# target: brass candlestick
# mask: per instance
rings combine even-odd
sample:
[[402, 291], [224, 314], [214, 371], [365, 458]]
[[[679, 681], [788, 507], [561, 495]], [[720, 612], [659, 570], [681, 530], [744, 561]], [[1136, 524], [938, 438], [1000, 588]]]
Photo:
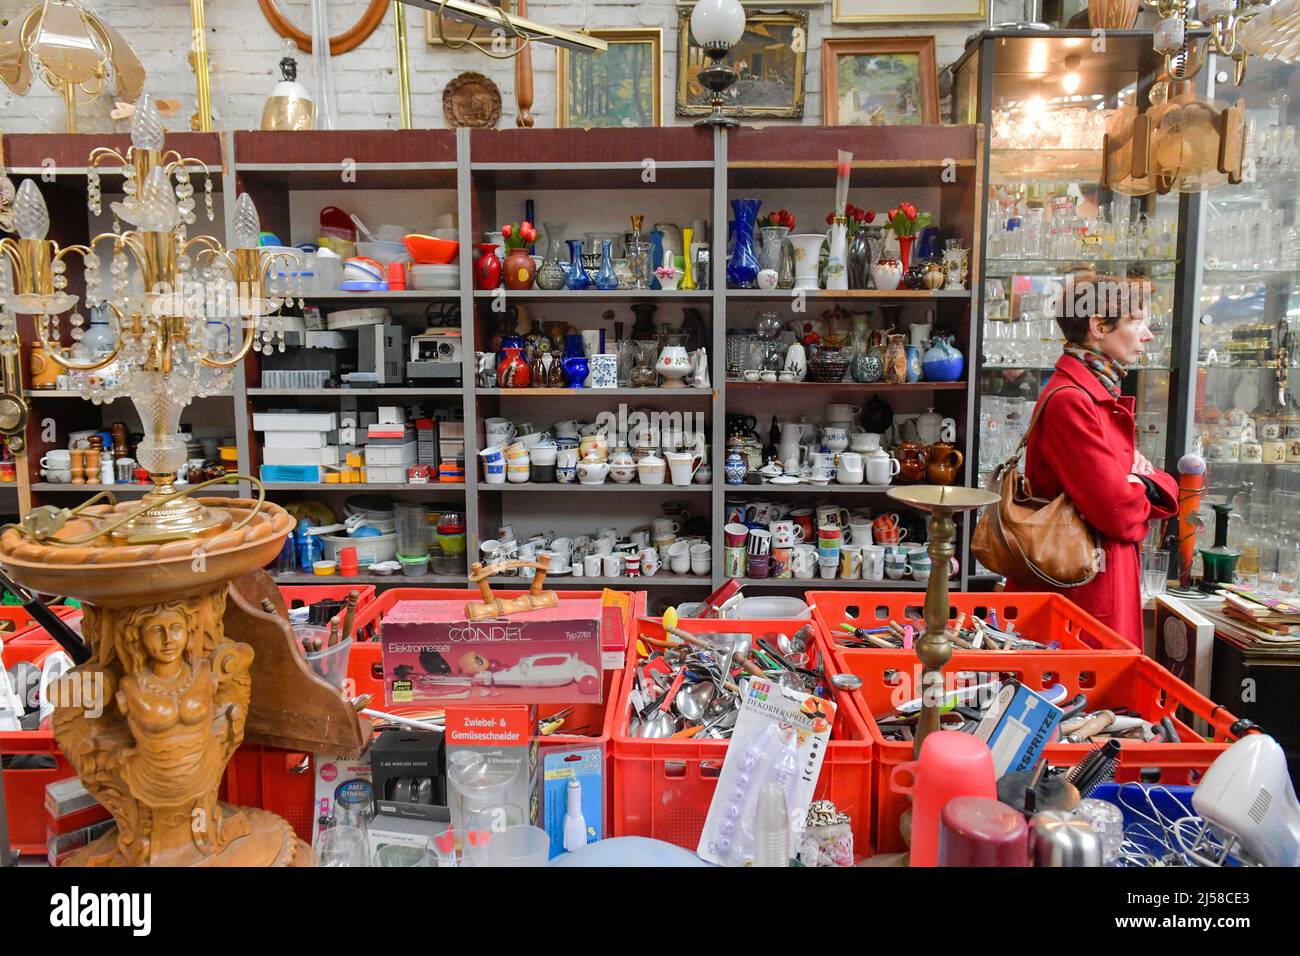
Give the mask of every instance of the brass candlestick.
[[940, 728], [940, 712], [944, 691], [943, 668], [952, 657], [952, 646], [947, 636], [949, 617], [949, 566], [955, 552], [954, 543], [956, 528], [953, 516], [955, 512], [970, 511], [996, 503], [999, 499], [995, 493], [983, 489], [934, 485], [919, 485], [891, 488], [887, 496], [904, 504], [931, 513], [928, 525], [929, 542], [927, 550], [932, 562], [924, 606], [925, 634], [916, 645], [916, 653], [922, 665], [921, 692], [922, 709], [913, 749], [918, 756], [925, 737]]

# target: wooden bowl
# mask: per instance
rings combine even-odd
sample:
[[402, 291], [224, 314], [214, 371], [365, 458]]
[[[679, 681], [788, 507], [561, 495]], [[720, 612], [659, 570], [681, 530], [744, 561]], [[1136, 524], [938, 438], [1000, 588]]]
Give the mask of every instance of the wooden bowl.
[[459, 242], [418, 234], [407, 234], [402, 241], [416, 263], [442, 265], [451, 263], [458, 254]]

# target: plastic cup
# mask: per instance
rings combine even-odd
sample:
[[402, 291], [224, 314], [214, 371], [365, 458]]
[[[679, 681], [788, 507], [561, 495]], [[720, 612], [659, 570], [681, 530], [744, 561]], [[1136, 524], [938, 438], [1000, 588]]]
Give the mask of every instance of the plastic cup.
[[306, 659], [316, 673], [331, 684], [341, 686], [347, 675], [347, 668], [352, 638], [348, 638], [335, 645], [316, 653], [305, 654]]
[[487, 845], [488, 865], [496, 867], [538, 867], [547, 865], [550, 852], [550, 836], [544, 829], [527, 825], [511, 826], [493, 834]]

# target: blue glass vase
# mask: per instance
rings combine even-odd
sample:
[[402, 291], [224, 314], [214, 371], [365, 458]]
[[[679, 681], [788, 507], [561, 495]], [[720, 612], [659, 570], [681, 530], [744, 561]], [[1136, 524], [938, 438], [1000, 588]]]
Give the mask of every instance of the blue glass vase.
[[611, 250], [612, 246], [612, 240], [601, 240], [601, 261], [595, 279], [595, 285], [597, 289], [605, 291], [616, 290], [619, 286], [619, 279], [614, 269]]
[[576, 389], [584, 388], [586, 379], [590, 373], [589, 359], [582, 354], [565, 358], [562, 362], [569, 388]]
[[658, 229], [653, 229], [650, 234], [651, 246], [651, 263], [650, 267], [651, 279], [650, 289], [661, 290], [662, 286], [658, 278], [654, 276], [654, 270], [662, 265], [664, 256], [663, 245], [663, 232]]
[[568, 239], [567, 243], [571, 256], [569, 271], [566, 277], [566, 287], [572, 291], [582, 291], [589, 288], [590, 281], [582, 265], [583, 239]]
[[756, 219], [761, 203], [760, 199], [733, 199], [731, 203], [734, 226], [734, 245], [727, 267], [728, 288], [757, 288], [756, 279], [760, 266], [756, 256], [754, 242]]

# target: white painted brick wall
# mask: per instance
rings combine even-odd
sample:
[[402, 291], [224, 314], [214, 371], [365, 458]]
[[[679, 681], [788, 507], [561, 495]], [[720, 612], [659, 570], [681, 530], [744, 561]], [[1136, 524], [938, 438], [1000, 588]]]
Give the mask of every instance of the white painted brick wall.
[[[282, 42], [261, 14], [256, 0], [220, 0], [206, 4], [215, 124], [218, 129], [257, 129], [265, 99], [277, 78]], [[181, 0], [85, 0], [119, 31], [139, 54], [149, 74], [146, 88], [155, 94], [181, 99], [181, 113], [167, 121], [173, 129], [185, 128], [195, 105], [194, 78], [188, 64], [190, 26], [188, 5]], [[395, 128], [399, 125], [394, 26], [391, 11], [373, 35], [356, 50], [333, 59], [340, 128]], [[503, 96], [502, 127], [514, 125], [514, 61], [497, 61], [471, 50], [452, 51], [424, 42], [423, 11], [408, 6], [414, 120], [417, 127], [445, 127], [440, 98], [445, 84], [462, 71], [475, 70], [493, 77]], [[530, 0], [530, 18], [570, 28], [657, 27], [663, 30], [665, 125], [679, 122], [674, 115], [677, 43], [677, 14], [674, 0]], [[821, 113], [820, 55], [822, 37], [935, 34], [940, 66], [959, 57], [967, 36], [980, 28], [981, 23], [951, 25], [901, 24], [891, 30], [832, 25], [830, 2], [811, 11], [804, 123], [819, 124]], [[63, 103], [38, 80], [26, 97], [17, 97], [0, 84], [0, 132], [62, 131]], [[534, 114], [538, 128], [555, 125], [556, 60], [554, 47], [534, 44]], [[337, 35], [354, 22], [365, 7], [365, 0], [330, 0], [331, 31]], [[111, 95], [79, 110], [81, 131], [109, 131]], [[308, 0], [280, 0], [280, 7], [301, 30], [311, 31]], [[1018, 20], [1022, 0], [993, 0], [998, 20]], [[12, 18], [28, 8], [30, 0], [0, 0], [0, 18]], [[310, 58], [300, 54], [300, 78], [310, 87]]]

